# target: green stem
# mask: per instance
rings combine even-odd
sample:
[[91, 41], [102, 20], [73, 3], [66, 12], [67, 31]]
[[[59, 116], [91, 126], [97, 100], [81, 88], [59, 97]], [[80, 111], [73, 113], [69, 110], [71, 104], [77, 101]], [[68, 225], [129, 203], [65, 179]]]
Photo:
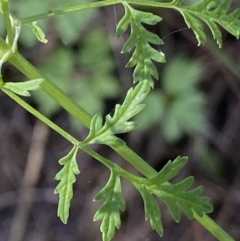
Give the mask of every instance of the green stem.
[[82, 150], [103, 164], [110, 169], [114, 170], [116, 172], [121, 176], [129, 180], [130, 181], [134, 179], [138, 179], [141, 177], [138, 177], [130, 173], [119, 166], [110, 161], [91, 149], [89, 146], [84, 144], [76, 139], [57, 125], [42, 114], [27, 103], [17, 95], [11, 91], [3, 88], [1, 88], [2, 91], [12, 99], [26, 110], [44, 123], [49, 127], [59, 134], [74, 145], [78, 146], [78, 148]]
[[57, 125], [51, 121], [46, 117], [39, 112], [31, 106], [18, 96], [16, 94], [9, 90], [2, 88], [1, 89], [2, 91], [12, 99], [25, 109], [30, 113], [47, 125], [62, 136], [74, 145], [78, 144], [80, 142], [77, 140], [68, 133], [62, 129]]
[[49, 127], [59, 134], [74, 145], [78, 146], [78, 148], [79, 148], [97, 160], [102, 163], [110, 169], [114, 170], [116, 172], [121, 176], [129, 180], [140, 178], [134, 175], [133, 175], [119, 166], [110, 161], [91, 149], [89, 146], [84, 144], [76, 139], [57, 125], [42, 114], [27, 103], [17, 95], [11, 91], [3, 88], [1, 88], [2, 91], [12, 99], [26, 110], [44, 123]]
[[[21, 55], [17, 52], [9, 56], [9, 61], [15, 66], [30, 79], [43, 78], [44, 80], [42, 84], [41, 83], [41, 88], [50, 96], [55, 100], [64, 108], [71, 114], [81, 121], [85, 126], [89, 128], [90, 127], [91, 117], [89, 113], [76, 103], [71, 100], [65, 93], [54, 84], [46, 78], [33, 66]], [[4, 55], [10, 48], [1, 38], [0, 41], [0, 56]], [[81, 115], [81, 117], [78, 116]]]
[[54, 11], [50, 11], [52, 12], [37, 15], [22, 19], [21, 22], [23, 24], [29, 24], [29, 23], [43, 19], [45, 19], [60, 15], [77, 11], [82, 10], [97, 8], [106, 6], [113, 5], [117, 4], [121, 2], [121, 0], [106, 0], [104, 1], [95, 2], [91, 3], [83, 4], [71, 7], [70, 7], [60, 10]]
[[56, 132], [58, 133], [64, 138], [70, 142], [74, 145], [76, 145], [82, 150], [89, 154], [91, 156], [99, 161], [109, 168], [113, 169], [123, 176], [126, 176], [126, 171], [109, 160], [103, 157], [94, 151], [86, 145], [82, 143], [76, 139], [57, 125], [42, 114], [27, 103], [17, 95], [11, 91], [7, 89], [1, 88], [2, 91], [12, 99], [26, 110], [44, 123]]
[[[102, 1], [91, 3], [83, 4], [71, 7], [66, 8], [61, 10], [52, 11], [50, 12], [32, 16], [22, 19], [21, 22], [23, 24], [28, 24], [38, 20], [50, 18], [56, 16], [81, 10], [85, 10], [90, 9], [114, 5], [118, 4], [122, 2], [122, 0], [104, 0], [106, 1]], [[137, 0], [127, 0], [128, 3], [137, 5], [142, 6], [158, 7], [165, 8], [175, 8], [174, 4], [170, 3], [164, 3], [151, 1]]]
[[207, 215], [203, 215], [203, 217], [198, 216], [195, 212], [194, 214], [194, 218], [204, 227], [211, 233], [219, 240], [222, 241], [236, 241], [226, 232], [215, 222], [209, 217]]
[[2, 3], [2, 8], [4, 16], [5, 23], [7, 30], [8, 43], [12, 46], [14, 39], [14, 33], [11, 22], [10, 17], [10, 15], [8, 7], [8, 0], [3, 0]]
[[173, 8], [175, 7], [174, 2], [175, 1], [167, 3], [155, 1], [139, 0], [127, 0], [126, 2], [130, 4], [132, 4], [151, 7], [167, 8]]

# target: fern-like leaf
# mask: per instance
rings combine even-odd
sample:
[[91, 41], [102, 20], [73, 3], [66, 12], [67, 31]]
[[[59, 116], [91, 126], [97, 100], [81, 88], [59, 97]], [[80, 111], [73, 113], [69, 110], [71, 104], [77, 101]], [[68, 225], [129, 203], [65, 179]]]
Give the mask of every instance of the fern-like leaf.
[[30, 92], [28, 91], [31, 91], [39, 89], [41, 84], [43, 81], [43, 79], [33, 79], [28, 81], [16, 83], [10, 82], [5, 83], [3, 82], [0, 83], [0, 90], [1, 88], [9, 90], [15, 93], [16, 94], [23, 96], [30, 96]]
[[117, 104], [115, 108], [114, 116], [108, 115], [106, 116], [106, 120], [103, 126], [102, 123], [102, 117], [98, 114], [94, 116], [91, 122], [90, 132], [88, 136], [84, 142], [90, 144], [95, 143], [99, 143], [113, 145], [121, 145], [125, 142], [114, 136], [115, 134], [124, 133], [128, 132], [136, 128], [137, 126], [135, 122], [128, 120], [137, 114], [144, 108], [144, 104], [140, 104], [149, 92], [150, 90], [150, 81], [146, 80], [139, 83], [134, 89], [130, 88], [128, 92], [122, 105]]
[[112, 172], [108, 182], [102, 190], [98, 193], [94, 199], [94, 201], [105, 200], [103, 204], [93, 217], [94, 221], [96, 221], [102, 219], [102, 221], [100, 229], [102, 233], [102, 237], [103, 241], [110, 241], [114, 236], [115, 232], [115, 228], [119, 229], [121, 225], [121, 222], [120, 215], [119, 211], [124, 211], [125, 209], [125, 202], [123, 198], [121, 187], [120, 178], [116, 173]]
[[153, 88], [154, 84], [152, 76], [158, 79], [158, 72], [152, 60], [157, 62], [164, 63], [165, 61], [165, 55], [160, 51], [155, 50], [149, 43], [159, 45], [163, 44], [163, 41], [157, 35], [150, 32], [143, 27], [142, 23], [150, 25], [154, 25], [162, 20], [161, 18], [150, 13], [140, 11], [134, 9], [125, 2], [123, 3], [125, 10], [125, 14], [118, 24], [116, 32], [118, 37], [122, 35], [127, 29], [130, 24], [131, 30], [131, 34], [129, 38], [123, 46], [122, 53], [126, 53], [130, 51], [135, 48], [132, 56], [126, 66], [128, 67], [132, 67], [136, 66], [133, 74], [134, 84], [138, 81], [142, 81], [146, 79], [151, 80], [151, 85]]
[[198, 187], [192, 190], [187, 190], [192, 184], [194, 180], [194, 177], [189, 177], [178, 183], [173, 185], [167, 182], [177, 175], [182, 167], [186, 164], [187, 158], [185, 157], [177, 157], [173, 162], [169, 161], [163, 168], [154, 178], [150, 179], [138, 179], [137, 181], [133, 181], [134, 184], [139, 191], [143, 199], [144, 203], [145, 213], [146, 219], [149, 219], [151, 224], [152, 228], [156, 230], [161, 237], [163, 234], [163, 227], [161, 217], [161, 212], [153, 195], [160, 197], [168, 207], [175, 221], [178, 222], [180, 221], [180, 206], [190, 220], [193, 218], [193, 212], [197, 213], [199, 216], [203, 216], [203, 214], [212, 212], [213, 208], [207, 197], [203, 197], [199, 196], [202, 191], [202, 187]]
[[69, 215], [70, 202], [73, 196], [73, 190], [72, 186], [76, 181], [76, 177], [74, 176], [80, 173], [77, 162], [76, 161], [76, 156], [78, 151], [78, 147], [74, 146], [70, 152], [64, 157], [59, 160], [59, 165], [64, 165], [62, 169], [56, 174], [55, 179], [56, 180], [60, 180], [60, 182], [57, 186], [54, 191], [54, 194], [59, 194], [59, 199], [57, 215], [58, 215], [64, 224], [66, 224], [68, 219]]
[[203, 29], [203, 26], [200, 20], [206, 23], [210, 29], [214, 38], [217, 42], [220, 48], [222, 45], [222, 35], [219, 29], [218, 25], [222, 26], [224, 29], [237, 38], [239, 38], [240, 34], [240, 10], [239, 8], [230, 13], [228, 13], [230, 7], [232, 3], [232, 0], [202, 0], [197, 3], [190, 6], [182, 5], [183, 0], [176, 0], [172, 3], [176, 6], [174, 8], [179, 11], [182, 15], [188, 27], [192, 29], [198, 41], [198, 45], [204, 44], [206, 41], [206, 35]]
[[194, 177], [189, 177], [178, 183], [173, 185], [164, 184], [178, 174], [181, 168], [186, 164], [187, 158], [185, 157], [177, 157], [173, 162], [169, 161], [159, 173], [154, 178], [150, 179], [150, 183], [146, 188], [150, 193], [154, 194], [159, 197], [165, 202], [169, 209], [175, 221], [178, 222], [180, 221], [180, 211], [178, 206], [180, 206], [183, 210], [189, 219], [193, 219], [193, 211], [197, 213], [199, 216], [203, 216], [204, 213], [212, 212], [213, 208], [210, 202], [208, 197], [199, 197], [202, 191], [202, 187], [199, 187], [192, 190], [187, 190], [192, 184], [194, 180]]
[[168, 207], [173, 217], [176, 222], [180, 222], [180, 211], [179, 206], [182, 208], [188, 219], [193, 219], [193, 211], [201, 217], [206, 213], [209, 213], [213, 211], [213, 208], [208, 197], [199, 196], [202, 191], [202, 187], [199, 187], [192, 190], [187, 190], [192, 184], [194, 180], [194, 177], [189, 177], [174, 185], [163, 185], [157, 186], [160, 188], [152, 188], [151, 191], [154, 194], [160, 197], [165, 203]]

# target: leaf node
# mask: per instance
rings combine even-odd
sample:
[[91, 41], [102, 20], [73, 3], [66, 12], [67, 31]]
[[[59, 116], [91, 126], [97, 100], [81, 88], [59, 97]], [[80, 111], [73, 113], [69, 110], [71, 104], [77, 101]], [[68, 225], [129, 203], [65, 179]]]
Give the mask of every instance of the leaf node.
[[102, 116], [98, 114], [95, 115], [92, 120], [91, 123], [89, 135], [87, 137], [84, 142], [90, 144], [95, 143], [99, 143], [115, 145], [120, 145], [124, 143], [122, 140], [114, 136], [116, 134], [129, 132], [137, 127], [136, 123], [128, 120], [132, 118], [132, 117], [136, 115], [144, 108], [144, 104], [140, 104], [145, 97], [149, 93], [150, 89], [149, 81], [146, 80], [139, 83], [134, 89], [130, 88], [128, 92], [122, 105], [116, 104], [115, 111], [112, 117], [109, 113], [106, 117], [105, 125], [102, 124]]

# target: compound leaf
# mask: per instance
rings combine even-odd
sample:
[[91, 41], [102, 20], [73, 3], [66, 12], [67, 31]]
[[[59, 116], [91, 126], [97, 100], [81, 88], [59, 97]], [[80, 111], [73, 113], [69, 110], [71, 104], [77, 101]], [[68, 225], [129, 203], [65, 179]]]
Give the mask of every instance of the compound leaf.
[[194, 177], [189, 177], [176, 184], [173, 185], [165, 183], [177, 175], [181, 168], [186, 164], [187, 158], [185, 157], [177, 157], [173, 162], [169, 161], [158, 174], [154, 178], [150, 179], [150, 183], [145, 187], [150, 193], [155, 195], [161, 198], [165, 203], [168, 207], [175, 221], [178, 222], [180, 221], [180, 211], [179, 206], [182, 208], [188, 218], [191, 219], [193, 218], [193, 212], [196, 212], [199, 216], [203, 216], [204, 213], [208, 213], [212, 212], [213, 208], [210, 202], [208, 197], [199, 197], [202, 191], [202, 187], [198, 187], [192, 190], [187, 190], [192, 184], [194, 180]]
[[35, 90], [39, 89], [41, 84], [43, 81], [43, 79], [33, 79], [28, 81], [16, 83], [10, 82], [4, 83], [3, 81], [0, 85], [0, 89], [2, 88], [7, 89], [15, 93], [16, 94], [23, 96], [30, 96], [30, 92], [29, 91]]
[[165, 202], [169, 209], [175, 221], [178, 222], [180, 221], [180, 213], [179, 206], [182, 208], [186, 215], [189, 219], [193, 219], [193, 211], [197, 213], [201, 218], [205, 213], [209, 213], [213, 211], [213, 208], [210, 202], [208, 197], [203, 197], [199, 196], [202, 191], [202, 187], [198, 187], [192, 190], [188, 191], [187, 189], [193, 184], [194, 178], [193, 177], [189, 177], [176, 184], [172, 185], [160, 185], [158, 190], [152, 190], [153, 194], [158, 196]]
[[198, 187], [192, 190], [188, 190], [194, 181], [194, 177], [189, 177], [176, 184], [170, 184], [168, 181], [177, 175], [182, 167], [186, 164], [187, 158], [185, 157], [177, 157], [173, 162], [169, 161], [163, 168], [154, 178], [150, 179], [141, 179], [138, 181], [133, 181], [134, 184], [139, 191], [142, 197], [144, 202], [145, 214], [146, 219], [149, 219], [151, 224], [152, 228], [156, 230], [161, 237], [163, 234], [163, 228], [161, 218], [161, 212], [153, 195], [160, 197], [167, 206], [175, 221], [179, 222], [181, 217], [180, 208], [181, 208], [189, 219], [193, 219], [193, 212], [197, 213], [199, 216], [203, 216], [203, 214], [212, 212], [213, 208], [210, 202], [208, 197], [200, 196], [202, 191], [202, 187]]
[[193, 5], [187, 6], [180, 4], [184, 1], [177, 0], [172, 3], [176, 6], [174, 8], [178, 10], [182, 15], [188, 27], [192, 29], [198, 41], [198, 45], [204, 44], [206, 41], [206, 35], [203, 29], [203, 26], [201, 20], [207, 24], [211, 31], [214, 38], [217, 42], [220, 48], [222, 45], [222, 35], [219, 29], [218, 25], [222, 26], [224, 29], [237, 38], [239, 38], [240, 34], [240, 9], [235, 9], [233, 12], [229, 13], [228, 12], [232, 3], [232, 0], [202, 0]]
[[106, 117], [106, 120], [103, 126], [102, 123], [102, 118], [98, 113], [94, 116], [91, 122], [91, 126], [89, 134], [85, 140], [88, 144], [99, 143], [107, 144], [120, 145], [124, 143], [118, 138], [114, 136], [116, 134], [129, 132], [137, 127], [136, 123], [128, 120], [132, 118], [132, 117], [136, 115], [144, 108], [144, 104], [140, 104], [149, 92], [150, 90], [150, 82], [146, 80], [139, 83], [134, 89], [130, 88], [128, 92], [122, 105], [116, 104], [115, 111], [112, 117], [109, 113]]
[[59, 164], [64, 166], [63, 167], [57, 174], [56, 173], [55, 180], [60, 180], [59, 184], [57, 186], [54, 191], [54, 194], [59, 194], [59, 199], [57, 215], [58, 215], [64, 224], [66, 224], [68, 219], [69, 215], [70, 202], [73, 196], [73, 190], [72, 186], [76, 181], [76, 177], [74, 176], [80, 173], [76, 159], [76, 156], [78, 151], [78, 147], [74, 146], [70, 152], [64, 157], [59, 160]]
[[94, 216], [93, 220], [96, 221], [102, 219], [102, 221], [100, 229], [102, 233], [102, 237], [103, 241], [110, 241], [114, 236], [115, 232], [115, 228], [119, 229], [121, 225], [121, 222], [119, 210], [124, 212], [125, 208], [125, 202], [123, 198], [121, 187], [120, 179], [119, 175], [115, 173], [112, 170], [109, 180], [102, 190], [98, 193], [94, 199], [94, 201], [105, 200], [103, 204]]
[[133, 75], [134, 83], [140, 81], [140, 82], [146, 79], [151, 81], [151, 87], [155, 86], [152, 79], [152, 76], [158, 79], [158, 73], [156, 68], [152, 60], [157, 62], [164, 63], [165, 61], [165, 55], [160, 51], [155, 50], [149, 43], [160, 45], [164, 42], [157, 35], [150, 32], [143, 27], [142, 23], [150, 25], [154, 25], [161, 21], [161, 18], [150, 13], [140, 11], [134, 9], [125, 2], [123, 2], [125, 13], [122, 19], [118, 23], [116, 31], [117, 37], [121, 36], [125, 32], [130, 25], [131, 29], [131, 34], [129, 38], [123, 46], [122, 53], [130, 52], [133, 48], [134, 50], [133, 54], [126, 66], [128, 67], [132, 67], [136, 66]]

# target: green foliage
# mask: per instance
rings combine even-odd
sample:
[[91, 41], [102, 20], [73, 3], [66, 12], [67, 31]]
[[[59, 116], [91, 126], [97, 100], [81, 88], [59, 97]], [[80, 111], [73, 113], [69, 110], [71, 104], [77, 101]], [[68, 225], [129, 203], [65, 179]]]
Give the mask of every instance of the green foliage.
[[167, 142], [175, 142], [184, 134], [192, 134], [199, 130], [203, 126], [205, 118], [205, 97], [202, 92], [199, 91], [196, 86], [199, 82], [203, 72], [203, 70], [200, 64], [189, 60], [179, 56], [174, 59], [167, 64], [163, 71], [162, 78], [162, 90], [153, 90], [147, 97], [145, 102], [146, 106], [146, 110], [137, 116], [137, 122], [141, 123], [142, 130], [147, 130], [156, 124], [161, 126], [162, 133]]
[[136, 128], [136, 123], [132, 121], [127, 121], [137, 114], [144, 108], [144, 104], [140, 104], [149, 92], [150, 90], [150, 86], [149, 81], [146, 80], [139, 83], [134, 89], [130, 88], [128, 92], [122, 105], [116, 104], [115, 111], [113, 117], [109, 114], [106, 116], [106, 120], [103, 126], [102, 124], [103, 120], [101, 115], [97, 114], [92, 118], [90, 130], [89, 134], [84, 142], [90, 144], [95, 143], [99, 143], [111, 145], [120, 145], [124, 143], [121, 139], [117, 139], [114, 135], [116, 134], [128, 132]]
[[169, 209], [173, 217], [176, 222], [180, 222], [180, 211], [178, 206], [179, 204], [189, 219], [193, 219], [193, 212], [197, 213], [201, 218], [205, 213], [209, 213], [213, 211], [213, 208], [208, 197], [200, 197], [202, 190], [202, 186], [189, 191], [186, 190], [193, 184], [194, 179], [193, 177], [189, 177], [176, 184], [171, 186], [167, 185], [163, 185], [159, 186], [156, 182], [156, 186], [149, 188], [149, 191], [159, 197], [165, 202]]
[[131, 30], [131, 34], [129, 38], [123, 46], [122, 53], [126, 53], [130, 51], [135, 48], [132, 56], [126, 66], [127, 67], [132, 67], [136, 66], [133, 75], [133, 79], [134, 83], [145, 80], [151, 80], [151, 85], [153, 89], [154, 84], [152, 76], [158, 79], [158, 73], [156, 68], [152, 60], [157, 62], [164, 63], [165, 61], [165, 55], [160, 51], [155, 50], [149, 43], [157, 45], [163, 44], [163, 41], [156, 35], [145, 29], [142, 25], [142, 23], [150, 25], [154, 25], [161, 21], [161, 18], [152, 14], [136, 10], [129, 6], [127, 2], [123, 2], [125, 14], [118, 24], [117, 27], [117, 37], [121, 36], [127, 29], [130, 24]]
[[210, 202], [208, 197], [199, 197], [202, 191], [202, 187], [198, 187], [192, 190], [187, 190], [192, 184], [194, 180], [194, 177], [189, 177], [183, 180], [176, 184], [172, 185], [164, 184], [164, 182], [168, 181], [173, 178], [186, 163], [187, 158], [183, 157], [177, 157], [173, 162], [169, 161], [164, 167], [158, 174], [158, 175], [151, 180], [152, 185], [147, 188], [151, 193], [161, 198], [165, 202], [169, 209], [175, 221], [178, 222], [180, 221], [180, 211], [177, 205], [181, 206], [181, 207], [189, 219], [193, 219], [193, 211], [197, 213], [198, 215], [202, 217], [204, 213], [209, 213], [213, 211], [213, 208]]
[[141, 194], [144, 202], [145, 212], [146, 219], [149, 219], [152, 227], [154, 229], [162, 236], [163, 234], [163, 228], [161, 218], [161, 213], [156, 201], [153, 196], [154, 195], [158, 196], [162, 200], [163, 200], [169, 209], [175, 221], [178, 222], [180, 221], [180, 211], [179, 207], [181, 207], [184, 212], [189, 219], [193, 219], [193, 212], [197, 213], [201, 218], [205, 213], [209, 213], [213, 211], [213, 208], [207, 197], [198, 197], [202, 191], [202, 187], [199, 187], [192, 190], [187, 190], [192, 184], [194, 180], [194, 177], [189, 177], [176, 184], [172, 185], [167, 182], [177, 175], [180, 170], [185, 165], [187, 161], [187, 157], [177, 157], [173, 162], [169, 161], [155, 177], [151, 179], [146, 179], [139, 182], [135, 180], [134, 184]]
[[232, 4], [232, 0], [202, 0], [192, 5], [188, 6], [182, 5], [185, 0], [176, 0], [172, 2], [175, 6], [175, 9], [179, 11], [183, 16], [185, 21], [189, 28], [193, 30], [196, 37], [198, 41], [198, 45], [204, 44], [206, 41], [206, 35], [202, 25], [201, 20], [207, 24], [211, 31], [214, 38], [217, 42], [220, 48], [222, 45], [222, 35], [219, 29], [218, 25], [222, 26], [223, 28], [237, 38], [239, 38], [240, 34], [240, 9], [235, 9], [232, 13], [227, 14]]
[[78, 147], [74, 146], [70, 152], [65, 156], [59, 160], [59, 164], [64, 166], [63, 167], [57, 174], [56, 173], [55, 180], [60, 180], [59, 184], [55, 187], [54, 194], [59, 194], [59, 201], [57, 214], [60, 218], [66, 225], [69, 215], [70, 202], [73, 196], [73, 190], [72, 186], [76, 181], [76, 177], [74, 176], [80, 173], [76, 159], [76, 156], [78, 151]]
[[[153, 62], [165, 63], [165, 57], [163, 53], [154, 49], [151, 44], [159, 45], [163, 44], [161, 38], [147, 30], [142, 24], [154, 25], [161, 21], [161, 18], [152, 14], [133, 9], [123, 0], [125, 14], [117, 26], [117, 36], [123, 35], [130, 26], [131, 34], [122, 49], [123, 54], [134, 50], [132, 56], [128, 62], [126, 67], [135, 67], [133, 75], [134, 83], [138, 84], [129, 90], [122, 105], [117, 104], [113, 116], [107, 115], [104, 124], [102, 116], [97, 114], [92, 118], [89, 136], [81, 143], [36, 111], [30, 111], [29, 104], [21, 105], [74, 144], [74, 148], [64, 157], [58, 161], [63, 167], [54, 178], [60, 181], [53, 193], [59, 194], [58, 215], [64, 224], [68, 222], [70, 203], [73, 196], [73, 185], [76, 181], [76, 175], [80, 173], [76, 160], [76, 156], [79, 148], [91, 155], [111, 169], [110, 179], [94, 200], [106, 200], [94, 216], [94, 221], [102, 219], [101, 230], [104, 241], [109, 241], [115, 236], [115, 228], [119, 229], [121, 224], [120, 211], [124, 211], [125, 205], [121, 189], [120, 176], [128, 179], [139, 191], [144, 201], [145, 217], [149, 220], [152, 227], [159, 235], [163, 236], [163, 226], [161, 218], [161, 211], [155, 198], [156, 195], [166, 204], [175, 221], [179, 222], [181, 217], [180, 212], [180, 207], [190, 220], [196, 215], [204, 218], [204, 214], [212, 212], [213, 208], [207, 197], [200, 196], [203, 187], [199, 187], [189, 190], [194, 181], [194, 177], [188, 177], [174, 185], [168, 182], [176, 176], [186, 163], [186, 158], [177, 157], [173, 162], [169, 161], [159, 173], [151, 169], [145, 172], [144, 167], [148, 167], [146, 163], [125, 145], [124, 141], [114, 135], [131, 131], [137, 127], [137, 123], [129, 120], [137, 115], [144, 107], [143, 101], [154, 86], [152, 77], [158, 79], [158, 72]], [[113, 77], [109, 73], [114, 69], [106, 53], [108, 48], [105, 44], [104, 33], [94, 30], [84, 44], [84, 48], [76, 58], [77, 54], [62, 48], [55, 51], [46, 64], [41, 67], [43, 72], [70, 95], [75, 96], [77, 101], [86, 101], [92, 105], [97, 104], [101, 98], [111, 97], [118, 92], [118, 87], [111, 87]], [[159, 115], [165, 137], [170, 141], [175, 141], [185, 132], [189, 133], [198, 129], [202, 123], [204, 118], [203, 110], [204, 96], [195, 88], [201, 74], [201, 69], [197, 64], [187, 61], [182, 58], [177, 58], [169, 64], [163, 74], [162, 89], [158, 95], [152, 95], [151, 111]], [[219, 46], [222, 46], [222, 37], [217, 24], [222, 26], [238, 39], [240, 31], [239, 19], [240, 13], [239, 9], [227, 15], [231, 4], [231, 0], [204, 0], [192, 5], [183, 5], [184, 0], [175, 0], [170, 3], [155, 3], [169, 8], [173, 8], [181, 12], [188, 26], [192, 28], [198, 40], [199, 45], [206, 43], [206, 36], [200, 20], [204, 21], [209, 27]], [[95, 152], [86, 145], [93, 143], [103, 143], [114, 147], [121, 145], [119, 153], [146, 176], [144, 178], [133, 175]], [[7, 27], [7, 35], [12, 38], [11, 51], [1, 53], [1, 64], [7, 60], [10, 55], [16, 58], [16, 66], [30, 75], [35, 75], [34, 68], [25, 61], [26, 66], [19, 63], [15, 54], [20, 26], [9, 23]], [[20, 95], [28, 96], [30, 90], [38, 89], [43, 79], [37, 79], [22, 83], [0, 83], [2, 89], [8, 89]], [[27, 4], [14, 0], [11, 8], [20, 18], [22, 10], [24, 16], [35, 8], [47, 11], [52, 7], [51, 2], [31, 1]], [[79, 24], [76, 20], [78, 27], [74, 28], [74, 24], [59, 16], [56, 25], [61, 29], [60, 34], [65, 44], [75, 39], [78, 34]], [[58, 107], [40, 97], [41, 108], [45, 114], [52, 114]], [[30, 24], [40, 41], [46, 42], [45, 36], [41, 28], [46, 29], [46, 22], [39, 27], [34, 22]], [[85, 124], [89, 116], [79, 108], [74, 109], [75, 103], [65, 108], [72, 113], [78, 114]], [[81, 66], [90, 65], [94, 66], [95, 70], [91, 69], [77, 76], [77, 78], [73, 77], [76, 72], [73, 66]], [[90, 74], [94, 84], [87, 87], [83, 84]], [[83, 24], [94, 15], [88, 17], [81, 15], [78, 20]], [[218, 226], [212, 224], [209, 229], [215, 233], [220, 230]], [[63, 98], [67, 99], [63, 93], [58, 91], [56, 99]], [[103, 6], [118, 3], [113, 1], [103, 2]], [[32, 43], [25, 34], [24, 43]], [[8, 21], [10, 17], [7, 9], [4, 13]], [[96, 99], [92, 102], [88, 100], [88, 95]], [[79, 84], [75, 85], [71, 83], [80, 79]], [[78, 3], [78, 0], [72, 0], [70, 4]], [[69, 4], [70, 1], [64, 1], [60, 4]], [[152, 113], [148, 113], [148, 118], [152, 119]], [[51, 96], [56, 97], [48, 91], [43, 89]], [[0, 46], [8, 45], [8, 40]], [[19, 102], [23, 102], [19, 97], [15, 99]], [[203, 224], [207, 227], [207, 218]], [[89, 8], [96, 6], [92, 3]], [[180, 75], [182, 80], [178, 81]], [[72, 91], [73, 87], [77, 92]]]
[[103, 204], [94, 216], [94, 221], [96, 221], [102, 219], [101, 227], [102, 237], [103, 241], [110, 241], [114, 236], [115, 232], [115, 228], [119, 229], [121, 225], [121, 222], [120, 215], [119, 211], [124, 211], [125, 209], [125, 202], [123, 198], [122, 193], [120, 181], [120, 178], [118, 174], [112, 171], [111, 172], [110, 179], [104, 187], [96, 196], [94, 199], [96, 201], [105, 200]]
[[17, 83], [9, 82], [5, 83], [0, 80], [0, 89], [6, 89], [11, 91], [15, 93], [16, 94], [23, 96], [31, 96], [29, 92], [30, 91], [36, 90], [40, 88], [40, 86], [43, 81], [43, 79], [36, 79], [27, 81], [23, 82], [19, 82]]

